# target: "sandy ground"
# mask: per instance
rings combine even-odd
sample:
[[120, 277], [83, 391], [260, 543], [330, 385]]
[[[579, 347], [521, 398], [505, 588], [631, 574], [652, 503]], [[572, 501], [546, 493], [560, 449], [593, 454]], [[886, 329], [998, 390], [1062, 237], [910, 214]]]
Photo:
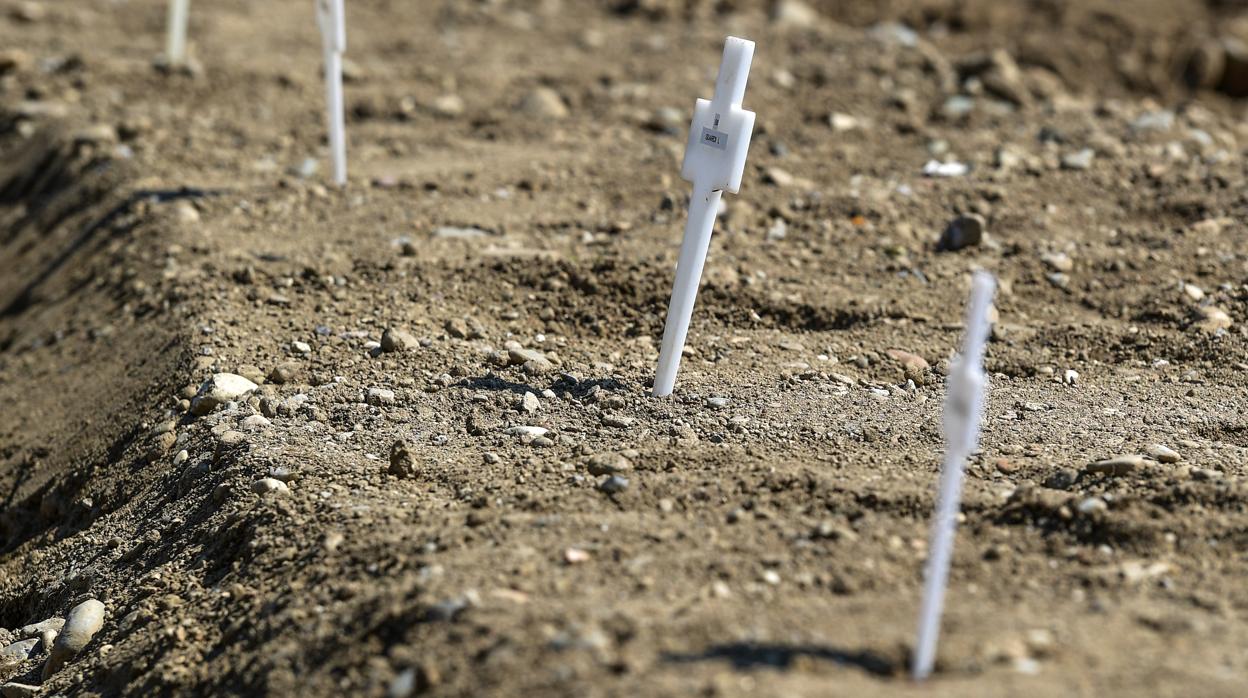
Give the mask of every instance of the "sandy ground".
[[[1248, 273], [1244, 181], [1239, 2], [701, 2], [697, 0], [426, 2], [348, 0], [350, 185], [328, 187], [317, 30], [310, 2], [221, 0], [192, 8], [193, 73], [158, 71], [165, 2], [0, 2], [0, 679], [55, 695], [1241, 696], [1248, 690], [1248, 390]], [[678, 173], [694, 97], [709, 97], [725, 34], [758, 42], [746, 106], [759, 114], [744, 184], [719, 219], [675, 396], [648, 397], [689, 189]], [[982, 450], [971, 461], [936, 677], [921, 687], [906, 679], [942, 441], [943, 375], [961, 334], [961, 308], [975, 267], [1000, 277]], [[102, 627], [61, 671], [42, 677], [51, 639], [32, 627], [94, 598], [105, 604]], [[243, 375], [258, 387], [219, 405], [194, 398], [221, 373]], [[942, 250], [941, 236], [957, 217], [977, 217], [987, 232], [977, 244]], [[924, 177], [928, 160], [967, 164], [961, 177]], [[1113, 476], [1087, 470], [1097, 460], [1140, 455]]]

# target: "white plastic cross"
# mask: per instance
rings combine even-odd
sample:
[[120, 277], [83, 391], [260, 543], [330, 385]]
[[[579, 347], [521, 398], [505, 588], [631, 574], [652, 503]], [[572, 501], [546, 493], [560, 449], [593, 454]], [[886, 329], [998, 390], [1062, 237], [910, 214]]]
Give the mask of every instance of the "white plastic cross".
[[734, 37], [727, 37], [713, 99], [697, 99], [682, 169], [682, 178], [693, 183], [693, 190], [663, 336], [653, 394], [660, 397], [670, 395], [673, 390], [721, 195], [725, 190], [735, 194], [739, 190], [756, 115], [741, 108], [755, 45], [750, 41]]
[[943, 424], [946, 441], [946, 452], [941, 474], [937, 504], [931, 528], [924, 592], [918, 627], [918, 634], [912, 669], [914, 680], [923, 680], [931, 674], [935, 660], [943, 604], [953, 549], [956, 519], [960, 506], [965, 461], [977, 447], [987, 385], [982, 365], [989, 329], [989, 312], [995, 288], [995, 279], [990, 273], [980, 271], [975, 273], [967, 314], [966, 331], [962, 353], [952, 363], [947, 381], [947, 394], [944, 407]]
[[169, 67], [178, 67], [186, 64], [186, 57], [187, 28], [189, 17], [189, 10], [190, 0], [169, 0], [166, 57]]
[[342, 66], [342, 55], [346, 48], [345, 11], [343, 0], [315, 0], [318, 24], [323, 38], [323, 59], [326, 85], [328, 129], [335, 185], [346, 185], [347, 175]]

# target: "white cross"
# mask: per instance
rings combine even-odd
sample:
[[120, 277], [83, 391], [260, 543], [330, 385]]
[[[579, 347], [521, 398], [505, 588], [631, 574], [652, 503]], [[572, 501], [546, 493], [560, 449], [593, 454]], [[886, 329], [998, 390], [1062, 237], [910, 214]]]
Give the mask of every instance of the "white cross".
[[982, 363], [989, 331], [989, 313], [995, 288], [995, 279], [991, 274], [981, 271], [975, 274], [967, 314], [966, 331], [962, 353], [952, 363], [947, 381], [947, 392], [943, 416], [943, 425], [946, 441], [946, 452], [940, 479], [938, 499], [931, 527], [928, 559], [925, 574], [925, 584], [912, 669], [914, 679], [923, 680], [930, 675], [934, 666], [940, 623], [952, 554], [957, 515], [959, 511], [965, 462], [977, 447], [987, 385]]
[[741, 108], [755, 45], [750, 41], [734, 37], [727, 37], [713, 99], [697, 99], [682, 169], [682, 177], [694, 185], [662, 342], [653, 393], [656, 397], [670, 395], [673, 390], [721, 195], [724, 190], [736, 194], [740, 186], [756, 114]]

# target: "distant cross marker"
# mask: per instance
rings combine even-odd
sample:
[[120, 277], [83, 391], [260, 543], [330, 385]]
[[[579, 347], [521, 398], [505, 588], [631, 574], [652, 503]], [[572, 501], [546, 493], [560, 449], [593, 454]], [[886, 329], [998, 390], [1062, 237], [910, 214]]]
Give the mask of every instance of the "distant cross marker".
[[918, 627], [918, 634], [912, 669], [914, 680], [923, 680], [931, 674], [935, 660], [943, 604], [953, 549], [956, 519], [960, 506], [965, 461], [977, 447], [987, 384], [982, 366], [989, 329], [988, 316], [995, 288], [995, 279], [991, 274], [981, 271], [975, 274], [967, 314], [966, 331], [962, 353], [953, 361], [947, 381], [947, 394], [944, 408], [943, 425], [946, 441], [946, 453], [941, 473], [937, 503], [930, 534], [929, 555], [925, 572], [925, 585]]
[[342, 67], [342, 55], [346, 48], [345, 13], [343, 0], [315, 0], [318, 24], [323, 38], [323, 61], [326, 85], [327, 121], [334, 179], [335, 184], [342, 186], [346, 184], [347, 176]]
[[697, 99], [681, 174], [682, 178], [693, 183], [693, 190], [661, 347], [653, 394], [659, 397], [672, 394], [721, 195], [724, 190], [736, 194], [739, 189], [756, 114], [741, 108], [755, 46], [754, 42], [734, 37], [727, 37], [713, 99]]
[[169, 67], [176, 68], [185, 65], [187, 60], [186, 49], [190, 0], [169, 0], [166, 57]]

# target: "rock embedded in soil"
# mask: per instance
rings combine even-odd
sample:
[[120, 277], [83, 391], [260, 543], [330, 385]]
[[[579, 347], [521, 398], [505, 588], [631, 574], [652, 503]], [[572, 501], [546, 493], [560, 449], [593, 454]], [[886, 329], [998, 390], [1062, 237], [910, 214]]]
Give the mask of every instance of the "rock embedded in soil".
[[420, 346], [419, 342], [415, 336], [405, 331], [394, 328], [389, 328], [383, 334], [381, 339], [380, 348], [382, 352], [389, 353], [408, 352], [417, 350]]
[[621, 493], [628, 489], [630, 483], [629, 480], [618, 475], [610, 475], [599, 483], [598, 488], [601, 491], [608, 494], [616, 494]]
[[297, 361], [286, 361], [275, 366], [267, 375], [267, 381], [279, 385], [295, 383], [299, 382], [302, 378], [304, 372], [302, 363]]
[[20, 636], [24, 638], [37, 638], [45, 631], [50, 629], [59, 631], [66, 623], [66, 619], [59, 617], [53, 617], [40, 622], [24, 626], [19, 631]]
[[396, 404], [396, 393], [392, 390], [381, 388], [370, 388], [367, 393], [366, 398], [367, 404], [375, 406], [386, 406]]
[[[41, 638], [35, 637], [11, 643], [0, 649], [0, 667], [19, 664], [34, 655], [35, 649], [41, 642]], [[56, 632], [54, 629], [49, 632]]]
[[413, 443], [405, 439], [398, 439], [391, 446], [389, 458], [389, 473], [397, 477], [406, 478], [414, 478], [417, 474], [416, 456]]
[[38, 694], [40, 687], [38, 686], [14, 682], [10, 682], [0, 685], [0, 698], [32, 698]]
[[538, 374], [547, 372], [554, 369], [554, 364], [541, 352], [536, 350], [520, 348], [508, 349], [508, 361], [510, 365], [521, 365], [526, 372]]
[[1229, 329], [1233, 323], [1231, 318], [1228, 313], [1224, 310], [1215, 306], [1205, 306], [1198, 309], [1197, 314], [1197, 319], [1193, 326], [1203, 332], [1212, 334], [1222, 330]]
[[202, 384], [191, 404], [191, 413], [196, 416], [203, 416], [208, 414], [219, 406], [231, 401], [236, 400], [253, 391], [257, 390], [259, 386], [250, 380], [240, 375], [229, 373], [217, 373]]
[[1147, 459], [1139, 455], [1127, 455], [1098, 461], [1085, 465], [1085, 472], [1092, 474], [1101, 474], [1111, 476], [1118, 476], [1127, 475], [1141, 470], [1147, 464]]
[[947, 226], [938, 243], [937, 249], [941, 251], [955, 251], [978, 245], [982, 242], [986, 227], [986, 220], [978, 214], [968, 214], [957, 217]]
[[1148, 455], [1161, 463], [1169, 464], [1178, 463], [1181, 459], [1180, 454], [1167, 446], [1160, 444], [1153, 444], [1148, 449]]
[[595, 476], [607, 476], [630, 472], [633, 467], [629, 459], [620, 454], [612, 453], [605, 453], [591, 456], [586, 465], [587, 472]]
[[538, 87], [529, 92], [522, 100], [519, 107], [522, 112], [531, 116], [548, 119], [563, 119], [569, 115], [569, 109], [559, 94], [553, 89], [546, 87]]
[[265, 477], [252, 482], [251, 487], [252, 491], [262, 496], [267, 494], [276, 493], [280, 494], [289, 492], [289, 488], [287, 484], [275, 478], [269, 477]]
[[103, 625], [105, 610], [104, 604], [96, 599], [89, 599], [74, 607], [67, 616], [65, 624], [58, 636], [43, 669], [42, 676], [45, 681], [59, 670], [85, 648]]

